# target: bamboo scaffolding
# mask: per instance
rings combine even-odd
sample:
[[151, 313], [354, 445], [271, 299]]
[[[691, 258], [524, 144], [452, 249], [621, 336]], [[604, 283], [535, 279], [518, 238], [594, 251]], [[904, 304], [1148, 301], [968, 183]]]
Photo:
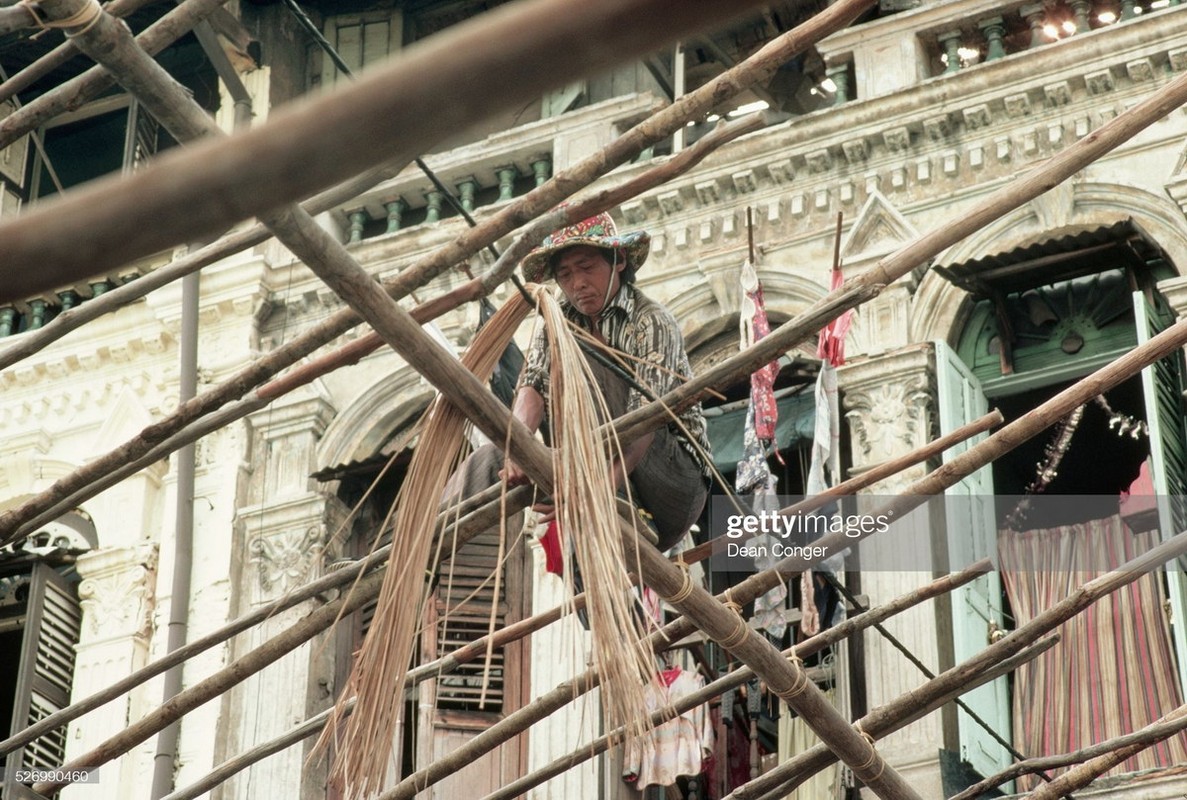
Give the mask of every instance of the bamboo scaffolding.
[[[1146, 365], [1161, 358], [1187, 342], [1187, 320], [1178, 323], [1119, 359], [1053, 397], [1032, 411], [909, 486], [889, 510], [902, 513], [919, 504], [924, 497], [940, 493], [1068, 414], [1074, 408], [1118, 383]], [[587, 670], [506, 716], [436, 763], [443, 761], [453, 769], [461, 768], [598, 685], [596, 671]], [[777, 585], [784, 577], [814, 565], [805, 558], [786, 558], [772, 568], [751, 576], [731, 589], [731, 598], [742, 606]], [[686, 618], [679, 618], [656, 633], [652, 640], [675, 641], [693, 632], [695, 626]], [[839, 533], [811, 543], [837, 551], [852, 541]]]
[[[97, 66], [80, 75], [63, 82], [53, 89], [27, 103], [0, 122], [0, 149], [7, 147], [20, 137], [43, 125], [59, 114], [76, 109], [116, 84], [113, 76], [104, 69]], [[228, 0], [186, 0], [140, 34], [136, 40], [143, 51], [154, 56], [179, 39], [218, 8], [225, 4]], [[9, 297], [5, 300], [21, 299], [37, 292], [30, 292]], [[66, 278], [55, 285], [74, 282]], [[111, 14], [109, 8], [104, 16]]]
[[[0, 85], [0, 103], [10, 100], [20, 93], [65, 64], [78, 54], [78, 50], [68, 38], [55, 48], [10, 77]], [[118, 17], [126, 17], [154, 0], [113, 0], [104, 7], [108, 14]]]
[[[877, 625], [900, 612], [966, 584], [992, 568], [989, 559], [984, 559], [961, 571], [948, 574], [879, 606], [866, 610], [783, 651], [783, 656], [804, 658], [872, 626]], [[625, 729], [621, 727], [578, 747], [528, 775], [513, 781], [482, 800], [509, 800], [594, 757], [621, 741]], [[748, 682], [756, 675], [750, 667], [740, 667], [706, 685], [701, 689], [655, 711], [651, 722], [658, 725]]]
[[[890, 272], [886, 272], [886, 274], [882, 275], [877, 275], [879, 276], [875, 278], [885, 277], [889, 277], [889, 276], [893, 270], [892, 268]], [[887, 262], [883, 262], [883, 267], [887, 267]], [[892, 258], [887, 261], [893, 261], [893, 256], [890, 257]], [[905, 249], [909, 249], [909, 247], [907, 248], [903, 248]], [[1118, 120], [1120, 119], [1122, 118], [1118, 118]], [[863, 279], [859, 279], [857, 280], [861, 280]], [[1141, 105], [1140, 107], [1137, 108], [1141, 108]], [[901, 274], [901, 273], [902, 272], [898, 273]], [[1022, 198], [1025, 199], [1027, 198]]]
[[[882, 708], [895, 708], [896, 717], [892, 727], [877, 735], [885, 736], [938, 710], [961, 695], [1008, 674], [1041, 655], [1060, 641], [1060, 634], [1053, 634], [1027, 647], [1014, 655], [988, 666], [972, 675], [967, 683], [956, 686], [949, 686], [943, 691], [936, 690], [927, 692], [925, 696], [910, 694], [901, 696]], [[749, 798], [756, 800], [777, 800], [784, 797], [790, 789], [780, 785], [761, 795], [755, 794], [764, 778], [791, 761], [779, 765], [770, 772], [735, 789], [726, 797], [730, 800]], [[813, 774], [835, 762], [833, 758], [826, 763], [817, 765], [822, 759], [814, 753], [814, 749], [795, 755], [796, 759], [813, 752], [814, 758], [810, 768]], [[806, 776], [801, 774], [788, 781], [786, 786], [798, 786]], [[830, 757], [825, 753], [824, 758]]]
[[[231, 402], [228, 398], [261, 371], [259, 361], [220, 386], [206, 392], [170, 417], [149, 427], [135, 438], [94, 459], [12, 511], [0, 516], [0, 532], [13, 530], [0, 538], [16, 540], [152, 463], [156, 463], [184, 445], [266, 406], [273, 400], [337, 368], [354, 363], [383, 344], [378, 336], [371, 332], [302, 367]], [[606, 189], [553, 211], [528, 226], [487, 273], [417, 307], [411, 314], [424, 324], [457, 307], [485, 296], [507, 279], [521, 257], [550, 231], [611, 207], [692, 168], [716, 148], [759, 127], [761, 120], [757, 115], [719, 127], [673, 159], [615, 187]], [[414, 278], [402, 272], [399, 280], [387, 283], [386, 290], [402, 295], [411, 292]], [[154, 276], [156, 272], [120, 288], [135, 290]], [[203, 249], [184, 271], [193, 272], [193, 261], [208, 261]], [[93, 303], [88, 303], [70, 311], [86, 311]], [[263, 224], [259, 229], [260, 239], [267, 237]], [[208, 411], [226, 402], [231, 403], [216, 411]], [[200, 417], [186, 426], [181, 422]], [[274, 355], [265, 357], [274, 366]]]
[[[484, 276], [427, 303], [426, 312], [433, 320], [457, 305], [450, 305], [454, 299], [477, 300], [506, 280], [519, 258], [551, 231], [568, 223], [570, 219], [581, 219], [611, 208], [692, 169], [711, 152], [734, 139], [762, 128], [762, 115], [752, 115], [729, 123], [722, 122], [693, 145], [665, 162], [618, 186], [603, 190], [539, 217], [523, 229], [512, 246], [514, 250], [499, 260]], [[272, 235], [264, 224], [257, 224], [248, 228], [227, 234], [215, 242], [75, 307], [65, 310], [41, 328], [27, 332], [0, 352], [0, 370], [8, 368], [91, 321], [116, 310], [156, 289], [240, 251], [267, 241]], [[398, 173], [404, 164], [387, 163], [300, 205], [311, 216], [327, 211]], [[382, 342], [372, 334], [367, 334], [324, 357], [327, 371], [356, 361], [379, 346]]]
[[[819, 39], [845, 25], [871, 4], [871, 0], [841, 0], [820, 14], [769, 43], [745, 61], [637, 125], [594, 154], [506, 206], [475, 227], [460, 234], [454, 242], [415, 262], [384, 285], [394, 295], [406, 294], [527, 221], [537, 217], [574, 192], [684, 125], [688, 119], [707, 113], [716, 104], [773, 73], [779, 65]], [[141, 457], [149, 448], [205, 413], [225, 404], [355, 326], [361, 320], [346, 308], [261, 358], [219, 386], [200, 394], [166, 419], [146, 428], [137, 436], [58, 481], [21, 506], [0, 516], [0, 546], [19, 537], [18, 526], [52, 503], [81, 491], [92, 481], [131, 459]]]
[[[1065, 792], [1080, 788], [1118, 764], [1139, 752], [1187, 729], [1187, 704], [1165, 715], [1158, 720], [1139, 730], [1063, 754], [1032, 758], [1016, 762], [1005, 769], [969, 787], [949, 800], [970, 800], [1000, 785], [1023, 775], [1079, 764], [1087, 768], [1069, 783], [1059, 785], [1058, 790]], [[1089, 778], [1082, 783], [1076, 782], [1085, 775]], [[1071, 777], [1073, 771], [1064, 774]]]
[[[1140, 575], [1157, 568], [1187, 551], [1187, 531], [1176, 535], [1111, 571], [1084, 584], [1078, 589], [969, 659], [865, 716], [860, 722], [862, 729], [874, 738], [878, 738], [918, 718], [917, 712], [935, 696], [964, 685], [971, 674], [1018, 652], [1087, 608], [1099, 599], [1136, 580]], [[817, 745], [803, 752], [747, 785], [744, 794], [735, 789], [733, 800], [751, 800], [771, 791], [785, 792], [836, 760], [823, 745]]]
[[[123, 178], [99, 180], [0, 226], [0, 245], [14, 280], [1, 289], [0, 301], [23, 298], [193, 238], [216, 234], [245, 218], [274, 211], [380, 162], [403, 156], [410, 160], [440, 138], [498, 110], [536, 97], [544, 90], [652, 49], [661, 43], [740, 15], [758, 0], [723, 5], [709, 0], [647, 0], [633, 3], [621, 0], [577, 7], [562, 0], [531, 0], [487, 12], [479, 23], [461, 23], [408, 49], [401, 58], [330, 94], [284, 107], [264, 124], [223, 140], [206, 142], [158, 157], [153, 165]], [[566, 59], [555, 59], [557, 42], [566, 42]], [[151, 208], [155, 224], [146, 227], [140, 221]], [[71, 236], [62, 236], [62, 220], [69, 220]], [[339, 154], [332, 160], [317, 155], [331, 150]], [[451, 103], [439, 103], [448, 91]]]
[[[344, 566], [325, 576], [295, 589], [286, 595], [163, 657], [110, 686], [43, 719], [0, 743], [0, 757], [127, 692], [174, 665], [181, 663], [288, 608], [354, 581], [372, 566], [382, 569], [391, 547], [385, 546], [355, 564]], [[517, 640], [559, 619], [562, 615], [562, 607], [557, 607], [482, 637], [432, 662], [418, 666], [409, 673], [409, 682], [414, 685], [426, 679], [449, 673], [485, 652], [489, 642], [498, 647]], [[498, 494], [501, 488], [497, 486], [453, 508], [442, 509], [440, 518], [442, 535], [456, 535], [458, 548], [480, 531], [488, 529], [495, 521], [492, 513], [499, 510]], [[1000, 420], [1000, 413], [994, 412], [879, 468], [885, 477], [921, 462], [983, 431]], [[231, 774], [320, 730], [330, 712], [323, 712], [277, 740], [261, 745], [240, 756]], [[513, 488], [508, 495], [508, 505], [518, 510], [526, 505], [531, 487]], [[689, 550], [685, 562], [692, 563], [708, 556], [708, 551], [697, 553]], [[872, 614], [895, 613], [893, 603], [870, 610]], [[583, 606], [583, 595], [578, 595], [573, 602], [574, 609]], [[364, 598], [369, 601], [377, 591], [376, 585]], [[656, 650], [664, 650], [664, 641], [656, 641]]]

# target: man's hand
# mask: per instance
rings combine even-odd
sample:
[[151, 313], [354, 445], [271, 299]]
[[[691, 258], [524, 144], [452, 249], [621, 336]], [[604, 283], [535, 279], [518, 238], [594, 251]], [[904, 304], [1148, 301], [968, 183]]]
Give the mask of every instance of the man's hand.
[[498, 474], [501, 479], [506, 483], [508, 487], [513, 487], [525, 484], [529, 482], [529, 478], [519, 466], [514, 461], [507, 459], [503, 467]]

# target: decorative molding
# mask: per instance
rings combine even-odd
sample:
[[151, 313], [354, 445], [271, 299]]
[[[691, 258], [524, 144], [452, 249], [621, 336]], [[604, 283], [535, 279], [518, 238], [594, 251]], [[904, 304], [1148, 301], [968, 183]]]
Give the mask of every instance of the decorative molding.
[[151, 633], [152, 612], [155, 605], [157, 554], [157, 545], [142, 544], [134, 547], [103, 549], [80, 555], [78, 561], [78, 572], [82, 579], [78, 589], [88, 643], [122, 637], [138, 637], [146, 641]]
[[325, 527], [319, 523], [303, 528], [296, 528], [257, 536], [249, 541], [248, 550], [257, 566], [259, 585], [266, 595], [282, 594], [306, 582], [313, 577], [312, 572], [319, 565], [324, 546]]

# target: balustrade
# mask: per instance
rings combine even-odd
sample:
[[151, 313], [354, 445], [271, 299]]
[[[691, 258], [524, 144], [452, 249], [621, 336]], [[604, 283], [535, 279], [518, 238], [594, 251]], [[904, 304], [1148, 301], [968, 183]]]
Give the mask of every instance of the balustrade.
[[971, 20], [955, 26], [950, 23], [942, 29], [920, 34], [925, 51], [933, 53], [929, 72], [932, 76], [953, 74], [982, 62], [991, 62], [1013, 54], [1046, 46], [1063, 39], [1119, 24], [1162, 9], [1179, 5], [1182, 0], [1118, 0], [1088, 0], [1045, 0], [1002, 10], [999, 14]]

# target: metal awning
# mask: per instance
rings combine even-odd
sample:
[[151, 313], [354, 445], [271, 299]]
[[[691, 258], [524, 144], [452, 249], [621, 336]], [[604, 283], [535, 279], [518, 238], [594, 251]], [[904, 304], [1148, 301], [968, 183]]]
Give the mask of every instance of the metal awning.
[[979, 299], [1004, 295], [1041, 285], [1051, 284], [1099, 271], [1101, 261], [1110, 261], [1117, 267], [1143, 267], [1151, 260], [1160, 259], [1169, 260], [1153, 238], [1130, 218], [1107, 226], [1066, 228], [1049, 233], [1040, 241], [1001, 253], [945, 266], [937, 265], [932, 268], [945, 279]]

